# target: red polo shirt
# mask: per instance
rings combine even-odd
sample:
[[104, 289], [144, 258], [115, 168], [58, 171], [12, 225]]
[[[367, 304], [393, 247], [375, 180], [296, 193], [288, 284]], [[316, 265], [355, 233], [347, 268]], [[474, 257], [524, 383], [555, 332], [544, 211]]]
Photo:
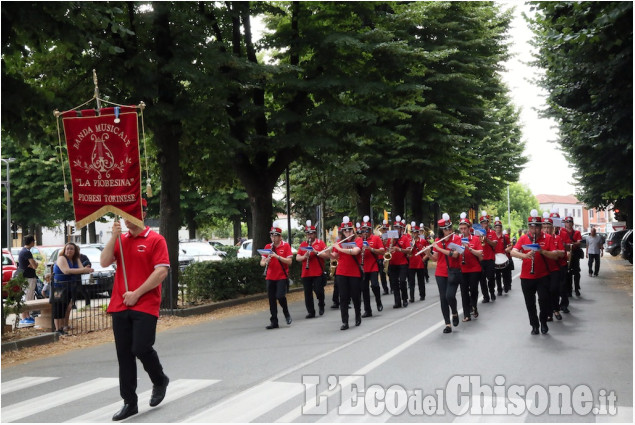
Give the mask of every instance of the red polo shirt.
[[[481, 267], [479, 259], [466, 248], [463, 255], [465, 259], [465, 265], [461, 259], [461, 269], [462, 273], [481, 272]], [[472, 235], [469, 236], [468, 246], [474, 250], [478, 251], [483, 249], [480, 238]]]
[[[560, 228], [559, 235], [562, 240], [563, 244], [570, 244], [581, 241], [582, 238], [580, 232], [572, 229], [569, 233], [565, 228]], [[570, 255], [570, 251], [567, 251], [565, 257], [566, 259]]]
[[420, 238], [415, 241], [413, 249], [410, 256], [409, 265], [409, 269], [424, 269], [424, 264], [423, 257], [425, 253], [418, 255], [414, 255], [430, 244], [424, 239]]
[[[448, 257], [434, 248], [432, 248], [434, 252], [437, 252], [437, 264], [435, 274], [435, 276], [448, 277], [448, 263], [451, 268], [461, 268], [461, 257], [459, 256], [458, 258]], [[442, 242], [440, 244], [443, 249], [449, 249], [448, 247], [449, 243], [453, 242], [458, 245], [462, 244], [461, 243], [461, 237], [455, 234]], [[436, 238], [435, 241], [438, 241], [443, 238]]]
[[[301, 277], [313, 277], [320, 276], [323, 272], [323, 268], [324, 260], [317, 257], [316, 253], [326, 248], [325, 243], [317, 238], [311, 245], [313, 249], [309, 258], [309, 269], [306, 268], [306, 258], [303, 262], [302, 267], [302, 272]], [[298, 250], [298, 254], [304, 255], [308, 252], [302, 248], [309, 246], [307, 241], [303, 241]]]
[[558, 235], [555, 234], [551, 236], [554, 238], [554, 242], [555, 250], [565, 251], [565, 255], [558, 259], [557, 261], [560, 268], [567, 266], [567, 257], [565, 249], [563, 239]]
[[[129, 291], [134, 291], [142, 285], [157, 267], [170, 267], [170, 262], [166, 243], [163, 237], [146, 226], [145, 230], [135, 237], [128, 232], [121, 237], [121, 241]], [[161, 284], [142, 295], [134, 306], [129, 307], [123, 304], [123, 296], [125, 292], [124, 269], [121, 263], [121, 253], [119, 247], [119, 243], [115, 243], [114, 254], [117, 266], [115, 276], [112, 295], [107, 311], [111, 313], [123, 311], [128, 309], [147, 313], [158, 317], [161, 299]]]
[[[379, 254], [373, 254], [370, 250], [366, 249], [364, 252], [364, 271], [368, 273], [371, 272], [379, 272], [377, 261], [376, 260], [380, 258]], [[384, 247], [383, 243], [380, 237], [376, 235], [371, 235], [367, 238], [367, 242], [370, 248], [376, 249], [380, 249]]]
[[[523, 259], [520, 278], [523, 279], [538, 279], [548, 275], [549, 273], [546, 258], [536, 251], [534, 258], [534, 274], [531, 274], [531, 269], [532, 259]], [[541, 232], [537, 238], [535, 243], [539, 243], [542, 249], [546, 251], [554, 251], [554, 241], [552, 236]], [[530, 252], [522, 248], [522, 245], [533, 244], [532, 240], [529, 235], [523, 235], [517, 242], [514, 248], [524, 253]]]
[[[336, 270], [336, 274], [342, 276], [357, 277], [361, 277], [360, 269], [361, 265], [361, 254], [355, 256], [348, 254], [348, 250], [344, 247], [344, 252], [333, 251], [339, 254], [337, 267]], [[363, 242], [362, 238], [357, 237], [354, 241], [356, 245], [361, 249]]]
[[[408, 264], [408, 260], [405, 253], [399, 251], [395, 251], [392, 255], [390, 262], [390, 264], [395, 265], [404, 265]], [[408, 249], [411, 245], [411, 239], [409, 235], [403, 234], [397, 241], [393, 241], [393, 246], [403, 249]]]
[[[495, 253], [493, 248], [488, 244], [484, 241], [482, 244], [483, 248], [483, 260], [494, 260], [495, 258]], [[493, 229], [488, 228], [486, 232], [485, 238], [492, 241], [497, 241], [497, 237], [495, 231], [491, 230]]]
[[[271, 258], [267, 269], [266, 280], [283, 280], [288, 278], [288, 272], [289, 266], [280, 262], [277, 258]], [[292, 253], [291, 248], [289, 244], [283, 241], [281, 241], [280, 245], [273, 250], [278, 256], [285, 258], [291, 257]], [[270, 243], [265, 246], [265, 249], [272, 249], [272, 244]], [[263, 257], [267, 257], [264, 254]]]

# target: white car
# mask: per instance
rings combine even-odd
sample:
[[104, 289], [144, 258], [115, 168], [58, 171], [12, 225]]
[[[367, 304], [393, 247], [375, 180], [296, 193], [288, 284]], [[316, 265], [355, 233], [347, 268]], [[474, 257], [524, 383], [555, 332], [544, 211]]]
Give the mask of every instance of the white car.
[[241, 244], [237, 252], [237, 258], [251, 258], [252, 256], [252, 248], [253, 240], [249, 239], [247, 240]]
[[210, 261], [222, 261], [227, 253], [216, 249], [207, 242], [179, 242], [179, 249], [180, 253], [190, 257], [193, 257], [195, 262]]

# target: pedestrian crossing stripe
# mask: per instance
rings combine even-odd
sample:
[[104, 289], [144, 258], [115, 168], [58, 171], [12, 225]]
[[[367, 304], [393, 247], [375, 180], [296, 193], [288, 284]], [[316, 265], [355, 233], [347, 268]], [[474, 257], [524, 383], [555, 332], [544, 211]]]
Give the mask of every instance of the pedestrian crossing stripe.
[[[209, 408], [205, 408], [179, 421], [193, 423], [256, 422], [261, 417], [295, 398], [301, 404], [303, 400], [297, 397], [305, 392], [305, 386], [298, 383], [267, 381], [232, 396]], [[92, 395], [118, 387], [118, 378], [97, 378], [87, 382], [75, 385], [10, 405], [1, 407], [1, 422], [15, 422], [31, 416]], [[461, 423], [492, 422], [523, 422], [534, 421], [535, 417], [529, 414], [529, 408], [520, 415], [512, 415], [504, 414], [504, 405], [511, 400], [504, 399], [488, 400], [492, 397], [480, 396], [472, 396], [470, 403], [455, 417], [450, 417], [451, 422]], [[300, 419], [320, 422], [341, 423], [385, 423], [396, 418], [386, 411], [378, 415], [372, 415], [366, 411], [363, 415], [352, 414], [336, 406], [324, 415], [301, 415]], [[171, 382], [165, 398], [159, 407], [185, 398], [185, 403], [189, 402], [187, 396], [221, 382], [213, 379], [179, 379]], [[123, 402], [119, 401], [67, 420], [64, 422], [81, 423], [110, 422], [113, 414], [121, 408]], [[2, 383], [2, 394], [9, 394], [59, 379], [59, 377], [24, 377]], [[617, 405], [617, 415], [588, 415], [591, 422], [633, 422], [633, 407]], [[151, 389], [139, 394], [139, 415], [154, 410], [147, 406], [151, 395]], [[494, 414], [470, 415], [469, 406], [483, 403], [487, 406], [494, 406]], [[297, 408], [288, 413], [276, 412], [281, 415], [277, 422], [287, 418], [291, 412], [295, 412]]]
[[2, 383], [1, 388], [1, 393], [2, 395], [22, 390], [31, 387], [39, 385], [60, 378], [54, 377], [23, 377], [18, 379], [13, 380]]
[[[161, 405], [162, 406], [215, 384], [221, 381], [217, 380], [186, 379], [181, 379], [170, 382], [166, 396]], [[113, 414], [121, 408], [123, 402], [119, 401], [82, 415], [71, 419], [64, 422], [80, 423], [97, 422], [110, 422]], [[139, 415], [151, 409], [148, 405], [151, 396], [152, 390], [148, 390], [138, 395]]]

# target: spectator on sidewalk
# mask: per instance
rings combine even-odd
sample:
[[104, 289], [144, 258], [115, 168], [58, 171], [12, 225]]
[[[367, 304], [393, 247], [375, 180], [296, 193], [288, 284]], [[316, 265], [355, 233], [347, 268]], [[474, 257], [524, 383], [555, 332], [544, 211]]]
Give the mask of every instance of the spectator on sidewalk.
[[[30, 250], [35, 244], [35, 238], [31, 235], [24, 236], [24, 245], [18, 256], [18, 272], [22, 274], [26, 279], [28, 283], [26, 290], [26, 300], [29, 301], [35, 299], [35, 290], [37, 282], [36, 270], [39, 264], [35, 260]], [[30, 315], [29, 311], [22, 312], [22, 318], [19, 323], [21, 326], [30, 326], [35, 324], [35, 320]]]
[[[604, 247], [603, 246], [604, 241], [602, 236], [598, 235], [596, 228], [592, 227], [590, 235], [586, 235], [586, 257], [588, 260], [588, 264], [589, 276], [593, 276], [597, 277], [599, 272], [600, 266], [600, 258], [603, 254]], [[596, 266], [593, 268], [594, 261]]]

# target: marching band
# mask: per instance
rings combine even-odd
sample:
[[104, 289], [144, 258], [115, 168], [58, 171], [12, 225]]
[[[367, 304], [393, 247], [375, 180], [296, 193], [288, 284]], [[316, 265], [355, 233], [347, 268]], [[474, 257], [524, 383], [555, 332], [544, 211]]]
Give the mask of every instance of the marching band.
[[[437, 223], [440, 233], [431, 244], [426, 238], [433, 235], [424, 226], [413, 221], [406, 227], [406, 221], [397, 214], [390, 230], [387, 219], [374, 229], [368, 214], [356, 226], [346, 215], [334, 233], [329, 247], [317, 237], [316, 228], [309, 219], [304, 229], [306, 239], [300, 244], [295, 260], [302, 265], [301, 277], [308, 320], [324, 314], [327, 273], [324, 268], [328, 259], [334, 277], [333, 308], [339, 308], [342, 322], [341, 330], [349, 329], [349, 310], [352, 304], [356, 327], [360, 326], [363, 318], [373, 317], [372, 293], [377, 312], [383, 311], [382, 295], [388, 295], [388, 281], [394, 298], [393, 308], [401, 308], [415, 302], [415, 289], [418, 289], [419, 301], [426, 301], [427, 261], [436, 261], [435, 275], [445, 327], [442, 333], [449, 334], [460, 324], [456, 290], [461, 289], [461, 302], [463, 309], [463, 323], [479, 318], [478, 302], [479, 282], [484, 304], [511, 290], [513, 264], [512, 257], [522, 260], [520, 279], [532, 335], [549, 333], [548, 322], [562, 319], [561, 311], [567, 314], [572, 283], [579, 289], [571, 254], [576, 248], [579, 236], [568, 229], [559, 229], [561, 222], [557, 210], [540, 217], [534, 209], [527, 221], [529, 232], [512, 242], [497, 216], [494, 220], [494, 231], [489, 227], [490, 217], [484, 210], [479, 218], [480, 226], [472, 223], [465, 212], [461, 214], [456, 233], [449, 215], [445, 212]], [[271, 317], [267, 329], [278, 328], [277, 307], [279, 302], [288, 325], [292, 322], [286, 299], [292, 255], [290, 245], [282, 240], [280, 227], [272, 227], [270, 231], [272, 242], [259, 251], [266, 278]], [[318, 302], [318, 310], [316, 315], [314, 294]]]

